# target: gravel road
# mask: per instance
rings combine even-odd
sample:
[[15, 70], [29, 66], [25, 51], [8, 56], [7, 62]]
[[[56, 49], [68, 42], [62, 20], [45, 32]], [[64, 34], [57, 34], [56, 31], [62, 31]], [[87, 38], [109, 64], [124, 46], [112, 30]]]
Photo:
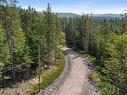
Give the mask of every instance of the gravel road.
[[[67, 52], [66, 56], [69, 60], [67, 61], [70, 62], [71, 66], [70, 65], [70, 70], [68, 74], [68, 75], [65, 80], [61, 85], [56, 91], [51, 94], [54, 95], [99, 95], [95, 90], [95, 88], [90, 84], [87, 75], [88, 77], [88, 74], [90, 71], [88, 68], [87, 64], [85, 62], [87, 61], [85, 61], [86, 59], [81, 55], [79, 55], [79, 54], [72, 51], [68, 53]], [[64, 51], [68, 50], [68, 48], [63, 48]]]

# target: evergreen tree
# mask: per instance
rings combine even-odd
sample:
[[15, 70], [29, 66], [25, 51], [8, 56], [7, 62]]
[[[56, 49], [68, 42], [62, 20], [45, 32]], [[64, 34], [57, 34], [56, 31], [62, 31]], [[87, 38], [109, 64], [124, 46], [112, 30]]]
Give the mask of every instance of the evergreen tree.
[[50, 64], [51, 63], [53, 62], [54, 58], [55, 43], [55, 32], [56, 28], [55, 19], [56, 21], [54, 14], [53, 15], [51, 8], [49, 3], [46, 11], [44, 11], [45, 26], [45, 34], [47, 46], [46, 44], [46, 51], [45, 49], [46, 53], [46, 59], [47, 57], [46, 62]]

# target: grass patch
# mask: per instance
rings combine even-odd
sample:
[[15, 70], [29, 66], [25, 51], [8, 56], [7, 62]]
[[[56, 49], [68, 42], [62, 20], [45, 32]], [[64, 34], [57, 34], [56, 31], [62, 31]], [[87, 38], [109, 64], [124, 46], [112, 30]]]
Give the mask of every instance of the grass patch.
[[[57, 64], [55, 69], [54, 70], [50, 72], [46, 71], [42, 72], [41, 77], [43, 81], [40, 83], [40, 85], [41, 89], [45, 89], [46, 88], [52, 83], [56, 80], [54, 79], [58, 79], [56, 78], [62, 73], [64, 69], [65, 63], [64, 53], [60, 50], [59, 54], [60, 52], [60, 57], [59, 64]], [[33, 84], [27, 94], [29, 95], [33, 95], [35, 93], [39, 90], [39, 85], [38, 87], [39, 84], [34, 84], [34, 86]]]
[[100, 79], [97, 73], [98, 72], [93, 71], [89, 73], [88, 78], [93, 81], [98, 82], [100, 81]]

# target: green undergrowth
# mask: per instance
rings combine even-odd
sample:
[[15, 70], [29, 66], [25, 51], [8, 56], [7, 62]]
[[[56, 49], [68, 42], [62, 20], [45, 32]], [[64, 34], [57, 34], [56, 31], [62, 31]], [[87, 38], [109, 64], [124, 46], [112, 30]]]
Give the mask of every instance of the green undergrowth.
[[[55, 65], [55, 67], [51, 72], [47, 71], [42, 72], [41, 77], [43, 81], [40, 83], [40, 88], [43, 89], [47, 88], [50, 84], [51, 86], [51, 82], [52, 84], [55, 80], [55, 78], [56, 80], [58, 76], [62, 73], [64, 69], [65, 63], [64, 53], [60, 50], [60, 58], [59, 63]], [[36, 95], [33, 93], [37, 93], [39, 90], [39, 84], [35, 84], [33, 85], [32, 85], [30, 90], [29, 90], [27, 94], [30, 95]]]

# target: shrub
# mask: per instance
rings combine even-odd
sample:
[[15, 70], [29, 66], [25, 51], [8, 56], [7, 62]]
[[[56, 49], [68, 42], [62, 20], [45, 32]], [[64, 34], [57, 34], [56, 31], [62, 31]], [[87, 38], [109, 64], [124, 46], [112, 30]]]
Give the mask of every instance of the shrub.
[[90, 72], [88, 76], [89, 79], [93, 81], [98, 82], [100, 81], [100, 79], [98, 75], [95, 71], [91, 72]]

